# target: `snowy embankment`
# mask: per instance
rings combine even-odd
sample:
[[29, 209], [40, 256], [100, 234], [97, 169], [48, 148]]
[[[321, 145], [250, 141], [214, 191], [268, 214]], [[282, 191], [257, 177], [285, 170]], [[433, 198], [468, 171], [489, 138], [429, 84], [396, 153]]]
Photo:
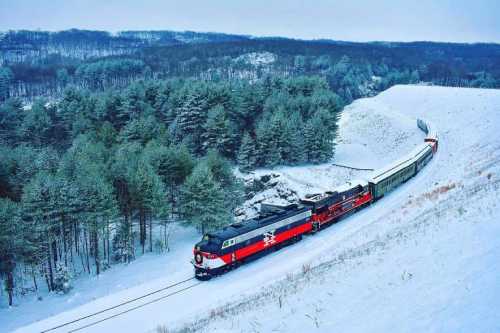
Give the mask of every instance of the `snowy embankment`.
[[[346, 109], [343, 115], [338, 149], [335, 163], [365, 168], [377, 168], [409, 151], [423, 140], [423, 134], [416, 128], [415, 117], [422, 117], [437, 126], [440, 137], [440, 150], [433, 161], [417, 176], [372, 206], [303, 241], [215, 279], [155, 303], [87, 328], [83, 332], [104, 332], [111, 331], [134, 332], [154, 331], [160, 324], [170, 330], [188, 327], [210, 332], [331, 331], [430, 331], [500, 331], [500, 293], [500, 222], [499, 203], [500, 187], [500, 91], [416, 86], [396, 86], [373, 98], [358, 100]], [[158, 268], [160, 261], [151, 261], [150, 268], [156, 272], [164, 272], [164, 276], [129, 270], [131, 274], [151, 278], [131, 288], [114, 292], [102, 291], [105, 296], [73, 309], [67, 297], [46, 305], [44, 301], [26, 308], [12, 309], [10, 315], [0, 312], [0, 330], [10, 331], [21, 323], [17, 316], [40, 317], [50, 318], [19, 328], [18, 332], [38, 332], [143, 294], [192, 275], [192, 269], [187, 260], [190, 254], [178, 253], [179, 257], [161, 261], [165, 268]], [[326, 190], [349, 179], [366, 176], [369, 171], [356, 171], [325, 165], [275, 169], [276, 179], [286, 191], [285, 196], [297, 196]], [[186, 246], [179, 244], [179, 249], [187, 249], [195, 237], [185, 237]], [[58, 330], [64, 333], [93, 320]], [[51, 313], [60, 313], [67, 304], [69, 310], [50, 317]], [[94, 281], [96, 291], [101, 288], [100, 281]], [[120, 269], [112, 273], [120, 280]], [[260, 170], [255, 173], [261, 175], [270, 171]], [[275, 198], [274, 193], [267, 193], [268, 198]]]

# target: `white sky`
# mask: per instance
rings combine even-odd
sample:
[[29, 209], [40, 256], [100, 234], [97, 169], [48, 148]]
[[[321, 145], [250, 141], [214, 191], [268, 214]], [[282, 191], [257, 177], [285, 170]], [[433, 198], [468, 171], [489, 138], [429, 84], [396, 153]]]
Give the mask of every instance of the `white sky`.
[[416, 0], [412, 1], [398, 0], [247, 0], [184, 0], [180, 1], [164, 0], [0, 0], [0, 30], [23, 29], [60, 30], [74, 28], [116, 31], [121, 30], [180, 30], [211, 31], [262, 36], [280, 36], [307, 39], [325, 38], [338, 40], [369, 41], [377, 40], [406, 41], [424, 40], [466, 42], [500, 42], [500, 0]]

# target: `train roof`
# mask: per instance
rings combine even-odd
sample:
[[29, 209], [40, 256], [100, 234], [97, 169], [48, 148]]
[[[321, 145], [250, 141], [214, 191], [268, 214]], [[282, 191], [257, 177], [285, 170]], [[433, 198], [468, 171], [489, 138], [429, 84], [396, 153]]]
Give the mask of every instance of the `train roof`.
[[209, 233], [209, 236], [216, 238], [221, 241], [223, 241], [246, 233], [251, 231], [274, 223], [287, 218], [309, 210], [311, 208], [300, 205], [295, 204], [287, 207], [278, 212], [273, 212], [269, 214], [261, 215], [255, 218], [250, 219], [240, 222], [232, 224], [218, 231], [213, 233]]
[[381, 181], [407, 167], [417, 160], [417, 159], [429, 149], [429, 143], [425, 143], [420, 145], [415, 148], [409, 153], [402, 158], [384, 167], [373, 172], [369, 182], [376, 184]]
[[366, 180], [362, 179], [357, 179], [346, 182], [346, 183], [335, 188], [334, 191], [341, 193], [349, 190], [356, 187], [356, 186], [360, 186], [364, 187], [368, 185], [368, 183]]
[[316, 209], [342, 200], [342, 195], [345, 193], [358, 187], [358, 186], [365, 187], [368, 185], [368, 181], [363, 179], [356, 179], [350, 181], [335, 188], [331, 191], [323, 192], [325, 193], [314, 194], [305, 198], [301, 199], [301, 203], [308, 205], [313, 205]]

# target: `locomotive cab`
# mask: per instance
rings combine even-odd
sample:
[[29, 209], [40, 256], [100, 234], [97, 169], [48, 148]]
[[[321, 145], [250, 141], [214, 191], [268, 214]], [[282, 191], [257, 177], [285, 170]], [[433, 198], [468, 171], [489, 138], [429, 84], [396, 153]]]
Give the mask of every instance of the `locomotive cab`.
[[194, 257], [192, 263], [195, 268], [195, 278], [202, 280], [208, 280], [214, 275], [218, 274], [221, 267], [225, 265], [225, 264], [219, 256], [220, 248], [221, 250], [222, 241], [218, 238], [211, 234], [205, 234], [200, 242], [195, 245], [193, 252]]

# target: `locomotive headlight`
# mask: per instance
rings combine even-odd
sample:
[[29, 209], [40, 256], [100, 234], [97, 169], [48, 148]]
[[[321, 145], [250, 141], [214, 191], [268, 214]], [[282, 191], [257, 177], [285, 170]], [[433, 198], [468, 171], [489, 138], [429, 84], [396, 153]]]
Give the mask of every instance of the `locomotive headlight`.
[[195, 261], [197, 264], [201, 264], [203, 260], [203, 258], [201, 254], [200, 253], [196, 253], [195, 257]]

